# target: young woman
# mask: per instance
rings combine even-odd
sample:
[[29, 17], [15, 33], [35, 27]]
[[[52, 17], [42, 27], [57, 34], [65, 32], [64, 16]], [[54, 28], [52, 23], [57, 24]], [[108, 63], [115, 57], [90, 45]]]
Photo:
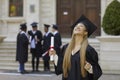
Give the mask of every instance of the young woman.
[[57, 56], [55, 50], [51, 50], [49, 51], [50, 55], [54, 55], [55, 71], [57, 75], [61, 74], [62, 72], [63, 76], [62, 80], [98, 80], [98, 78], [102, 75], [102, 71], [98, 63], [98, 55], [94, 48], [88, 44], [88, 37], [96, 30], [96, 26], [88, 19], [83, 15], [76, 21], [76, 22], [73, 26], [73, 32], [71, 40], [69, 43], [69, 44], [63, 46], [62, 50], [61, 51], [61, 55]]

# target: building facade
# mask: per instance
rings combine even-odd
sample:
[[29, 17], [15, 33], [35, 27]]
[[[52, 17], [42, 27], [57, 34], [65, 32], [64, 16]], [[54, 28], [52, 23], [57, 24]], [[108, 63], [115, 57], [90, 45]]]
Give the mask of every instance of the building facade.
[[[97, 25], [97, 31], [90, 37], [97, 37], [95, 36], [104, 37], [102, 38], [98, 38], [88, 39], [91, 40], [90, 44], [92, 44], [98, 52], [100, 60], [100, 63], [104, 72], [107, 73], [119, 73], [120, 75], [120, 67], [119, 69], [120, 63], [120, 58], [119, 60], [120, 53], [119, 55], [120, 49], [120, 37], [113, 37], [115, 44], [113, 44], [111, 37], [106, 38], [106, 35], [108, 34], [105, 34], [101, 26], [101, 24], [106, 8], [113, 0], [0, 0], [0, 43], [1, 41], [1, 37], [6, 37], [3, 43], [1, 43], [0, 48], [0, 53], [1, 53], [0, 57], [1, 65], [0, 69], [17, 69], [16, 66], [17, 65], [14, 61], [16, 45], [16, 37], [20, 27], [20, 23], [26, 22], [29, 30], [31, 29], [31, 25], [30, 24], [34, 21], [39, 22], [38, 27], [44, 34], [43, 24], [50, 24], [50, 25], [54, 24], [58, 24], [59, 26], [59, 30], [62, 35], [63, 44], [64, 43], [68, 42], [69, 39], [71, 34], [71, 30], [70, 26], [81, 16], [79, 15], [85, 14], [91, 21]], [[10, 62], [11, 59], [13, 64], [14, 63], [15, 66], [11, 65], [5, 62]], [[7, 58], [4, 59], [4, 57], [6, 57], [7, 54]], [[11, 54], [13, 55], [11, 58]], [[110, 41], [105, 41], [108, 40]], [[103, 41], [105, 42], [100, 42]], [[3, 57], [4, 54], [5, 56]]]
[[[63, 23], [64, 26], [62, 27], [61, 28], [60, 30], [64, 37], [67, 37], [63, 34], [68, 34], [68, 38], [70, 34], [70, 29], [67, 27], [63, 28], [66, 26], [71, 26], [74, 22], [79, 16], [78, 13], [82, 14], [86, 14], [91, 20], [96, 21], [96, 18], [93, 18], [93, 14], [95, 16], [101, 17], [97, 20], [99, 21], [94, 23], [98, 26], [99, 26], [98, 29], [97, 35], [95, 33], [95, 36], [100, 36], [106, 35], [102, 29], [101, 27], [101, 23], [105, 10], [107, 6], [112, 0], [90, 0], [92, 1], [84, 0], [61, 0], [62, 1], [65, 3], [67, 3], [67, 1], [72, 2], [69, 4], [73, 5], [78, 5], [78, 6], [78, 7], [76, 6], [74, 8], [77, 8], [76, 11], [78, 11], [79, 11], [79, 8], [83, 6], [80, 6], [79, 7], [79, 3], [82, 4], [86, 3], [86, 5], [88, 1], [90, 3], [94, 6], [92, 6], [91, 5], [91, 10], [89, 10], [90, 7], [89, 7], [85, 9], [80, 12], [73, 13], [74, 15], [71, 14], [69, 11], [72, 11], [72, 7], [70, 10], [68, 5], [63, 8], [58, 8], [62, 6], [57, 4], [62, 4], [62, 2], [60, 2], [60, 0], [27, 0], [0, 0], [0, 35], [5, 35], [6, 37], [6, 39], [4, 40], [11, 41], [15, 41], [16, 39], [16, 34], [18, 33], [19, 29], [19, 24], [23, 22], [27, 22], [28, 28], [28, 30], [32, 28], [31, 27], [30, 24], [34, 21], [38, 22], [39, 24], [39, 28], [43, 33], [43, 25], [44, 23], [52, 25], [53, 24], [61, 24], [61, 22]], [[99, 5], [99, 10], [97, 7], [98, 12], [96, 13], [95, 14], [94, 5], [93, 4], [97, 4], [96, 6]], [[61, 15], [59, 16], [60, 13], [63, 14], [64, 17], [63, 17]], [[63, 19], [63, 20], [59, 20], [62, 18], [60, 17], [64, 18]], [[63, 10], [63, 13], [61, 13], [61, 10]], [[71, 19], [71, 21], [67, 22], [67, 21], [70, 20]], [[68, 30], [69, 30], [68, 33], [66, 33], [67, 31]], [[89, 4], [86, 6], [90, 6]], [[69, 20], [69, 16], [71, 18]], [[73, 12], [75, 11], [74, 9], [73, 10]], [[72, 17], [71, 16], [74, 16], [76, 17]], [[74, 1], [75, 1], [77, 2], [75, 3]], [[68, 17], [65, 16], [69, 15], [68, 16]], [[78, 16], [75, 16], [76, 14]], [[19, 2], [14, 2], [17, 1]], [[64, 29], [66, 28], [66, 30]], [[97, 3], [94, 3], [95, 2]], [[81, 9], [83, 8], [80, 8]]]

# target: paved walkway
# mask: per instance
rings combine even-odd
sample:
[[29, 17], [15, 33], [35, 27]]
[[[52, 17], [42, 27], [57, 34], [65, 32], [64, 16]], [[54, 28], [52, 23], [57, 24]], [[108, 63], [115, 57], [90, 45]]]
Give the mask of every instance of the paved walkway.
[[[4, 72], [0, 71], [0, 80], [61, 80], [61, 75], [57, 76], [55, 74], [51, 73], [40, 73], [42, 72], [38, 73], [31, 73], [25, 74], [21, 74], [14, 72]], [[98, 80], [120, 80], [120, 75], [115, 75], [106, 74], [102, 75], [102, 77]]]

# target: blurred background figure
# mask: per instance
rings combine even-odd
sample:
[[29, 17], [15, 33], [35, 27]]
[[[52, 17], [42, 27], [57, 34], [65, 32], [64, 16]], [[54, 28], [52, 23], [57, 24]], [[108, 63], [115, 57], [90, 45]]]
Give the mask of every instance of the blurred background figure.
[[[50, 31], [49, 33], [49, 29], [50, 25], [46, 24], [44, 24], [44, 29], [45, 33], [43, 39], [43, 53], [44, 53], [48, 52], [48, 51], [50, 48], [51, 36], [53, 36], [53, 35]], [[47, 54], [43, 56], [44, 64], [44, 71], [50, 71], [50, 67], [49, 62], [50, 58], [48, 53]]]
[[53, 25], [52, 28], [52, 30], [54, 38], [54, 48], [58, 56], [59, 54], [60, 56], [60, 48], [62, 44], [61, 37], [61, 36], [58, 30], [58, 26], [57, 25]]
[[[41, 57], [42, 51], [42, 47], [41, 43], [42, 39], [42, 34], [40, 30], [37, 30], [37, 24], [39, 23], [36, 22], [34, 22], [30, 25], [32, 26], [32, 30], [28, 31], [29, 37], [30, 47], [30, 51], [32, 55], [32, 72], [39, 71], [38, 69], [39, 65], [39, 58]], [[36, 59], [36, 60], [35, 61], [35, 59]]]
[[25, 65], [25, 61], [26, 63], [28, 59], [28, 46], [29, 42], [28, 37], [26, 33], [27, 29], [26, 23], [22, 23], [24, 24], [20, 24], [20, 29], [22, 30], [18, 33], [17, 38], [17, 44], [16, 48], [17, 46], [16, 51], [16, 61], [20, 62], [19, 63], [19, 72], [23, 74], [26, 73], [24, 66], [25, 67], [24, 63]]

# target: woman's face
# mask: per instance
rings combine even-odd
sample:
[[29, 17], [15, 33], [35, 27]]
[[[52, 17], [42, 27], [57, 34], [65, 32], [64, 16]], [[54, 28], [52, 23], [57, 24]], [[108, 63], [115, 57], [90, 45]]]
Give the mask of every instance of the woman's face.
[[83, 34], [87, 33], [85, 25], [83, 23], [79, 23], [74, 27], [73, 34], [85, 35]]

